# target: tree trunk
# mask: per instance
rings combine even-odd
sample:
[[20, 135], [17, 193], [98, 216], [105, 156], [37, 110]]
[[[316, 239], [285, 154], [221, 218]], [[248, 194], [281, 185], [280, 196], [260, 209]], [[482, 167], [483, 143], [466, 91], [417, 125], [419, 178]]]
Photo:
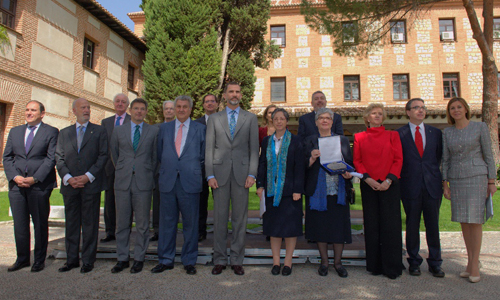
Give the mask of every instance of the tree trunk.
[[229, 52], [230, 34], [230, 30], [229, 26], [226, 30], [224, 38], [222, 53], [221, 68], [220, 72], [218, 89], [219, 91], [222, 87], [224, 83], [224, 81], [226, 70], [228, 60]]

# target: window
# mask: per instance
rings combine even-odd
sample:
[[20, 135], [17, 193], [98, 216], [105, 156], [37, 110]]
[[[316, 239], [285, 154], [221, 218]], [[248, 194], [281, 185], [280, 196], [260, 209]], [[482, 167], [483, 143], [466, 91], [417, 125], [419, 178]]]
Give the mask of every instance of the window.
[[408, 81], [409, 75], [407, 74], [394, 74], [393, 77], [393, 94], [394, 100], [405, 100], [410, 99], [409, 94], [409, 79]]
[[498, 40], [500, 40], [500, 18], [493, 18], [493, 39]]
[[346, 75], [348, 76], [344, 76], [344, 100], [347, 101], [359, 101], [360, 99], [360, 80], [359, 75]]
[[391, 42], [394, 43], [406, 43], [406, 23], [403, 19], [398, 21], [391, 21], [390, 24]]
[[448, 99], [461, 96], [460, 95], [459, 86], [459, 78], [458, 73], [444, 73], [443, 76], [443, 83], [444, 99]]
[[280, 46], [281, 47], [285, 47], [286, 45], [286, 29], [285, 25], [282, 25], [278, 26], [271, 26], [271, 40], [276, 42], [275, 43], [275, 44]]
[[286, 77], [278, 77], [276, 78], [271, 78], [271, 102], [286, 102]]
[[91, 69], [95, 68], [94, 67], [94, 61], [95, 47], [95, 43], [90, 40], [86, 38], [84, 40], [84, 46], [83, 61], [83, 65]]
[[343, 29], [342, 30], [343, 44], [356, 44], [358, 39], [358, 28], [357, 23], [353, 22], [344, 22], [342, 25]]
[[134, 89], [134, 80], [135, 68], [131, 65], [129, 65], [128, 68], [128, 88], [132, 90]]
[[15, 13], [17, 1], [15, 0], [1, 0], [0, 3], [0, 24], [4, 25], [11, 28], [14, 28], [15, 22]]
[[454, 20], [452, 19], [440, 19], [439, 22], [439, 26], [440, 40], [443, 41], [455, 41], [455, 31]]

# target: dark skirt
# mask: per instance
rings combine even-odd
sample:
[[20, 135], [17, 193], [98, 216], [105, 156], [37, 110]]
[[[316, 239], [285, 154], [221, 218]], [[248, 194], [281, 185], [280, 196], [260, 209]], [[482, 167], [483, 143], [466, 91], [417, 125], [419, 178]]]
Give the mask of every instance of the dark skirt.
[[323, 211], [311, 210], [309, 207], [309, 197], [306, 197], [305, 239], [319, 242], [323, 242], [341, 244], [348, 244], [352, 243], [350, 213], [350, 209], [349, 204], [345, 205], [337, 204], [337, 195], [333, 196], [327, 196], [327, 210]]
[[267, 236], [276, 237], [297, 237], [303, 235], [302, 224], [303, 215], [302, 206], [302, 198], [294, 202], [292, 196], [282, 197], [282, 198], [278, 207], [274, 207], [273, 204], [274, 197], [266, 197], [266, 211], [263, 216], [263, 234]]

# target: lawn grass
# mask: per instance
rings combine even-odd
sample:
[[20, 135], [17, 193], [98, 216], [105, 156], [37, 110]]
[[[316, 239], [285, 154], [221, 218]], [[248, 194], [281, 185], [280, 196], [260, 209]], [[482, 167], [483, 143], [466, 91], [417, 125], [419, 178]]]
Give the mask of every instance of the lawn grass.
[[[440, 213], [440, 231], [460, 231], [461, 229], [460, 224], [455, 222], [451, 222], [451, 205], [449, 200], [443, 198]], [[8, 216], [9, 205], [8, 196], [8, 192], [0, 192], [0, 221], [12, 220], [12, 218]], [[255, 186], [250, 189], [249, 196], [249, 210], [260, 210], [259, 198], [256, 194]], [[488, 231], [496, 231], [500, 230], [500, 217], [496, 216], [484, 223], [483, 230]], [[359, 184], [354, 184], [356, 191], [356, 200], [354, 205], [350, 205], [352, 210], [362, 210], [361, 199], [361, 194], [359, 188]], [[58, 189], [53, 191], [50, 199], [51, 205], [64, 205], [62, 197]], [[493, 205], [497, 212], [500, 207], [500, 191], [493, 196]], [[212, 194], [210, 193], [208, 205], [208, 210], [213, 210], [213, 201]], [[406, 217], [402, 205], [401, 206], [403, 230], [405, 230], [405, 223]], [[101, 196], [101, 208], [104, 204], [104, 191]], [[425, 227], [422, 220], [421, 227], [421, 231], [425, 231]]]

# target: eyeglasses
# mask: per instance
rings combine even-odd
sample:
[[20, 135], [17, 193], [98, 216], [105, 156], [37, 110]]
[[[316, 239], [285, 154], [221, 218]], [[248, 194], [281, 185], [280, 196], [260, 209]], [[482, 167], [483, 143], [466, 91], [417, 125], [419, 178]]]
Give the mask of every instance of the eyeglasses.
[[411, 109], [416, 111], [421, 110], [426, 110], [426, 107], [424, 106], [413, 106], [415, 107], [411, 107]]
[[318, 117], [319, 122], [320, 121], [327, 120], [332, 120], [332, 118], [330, 117]]

